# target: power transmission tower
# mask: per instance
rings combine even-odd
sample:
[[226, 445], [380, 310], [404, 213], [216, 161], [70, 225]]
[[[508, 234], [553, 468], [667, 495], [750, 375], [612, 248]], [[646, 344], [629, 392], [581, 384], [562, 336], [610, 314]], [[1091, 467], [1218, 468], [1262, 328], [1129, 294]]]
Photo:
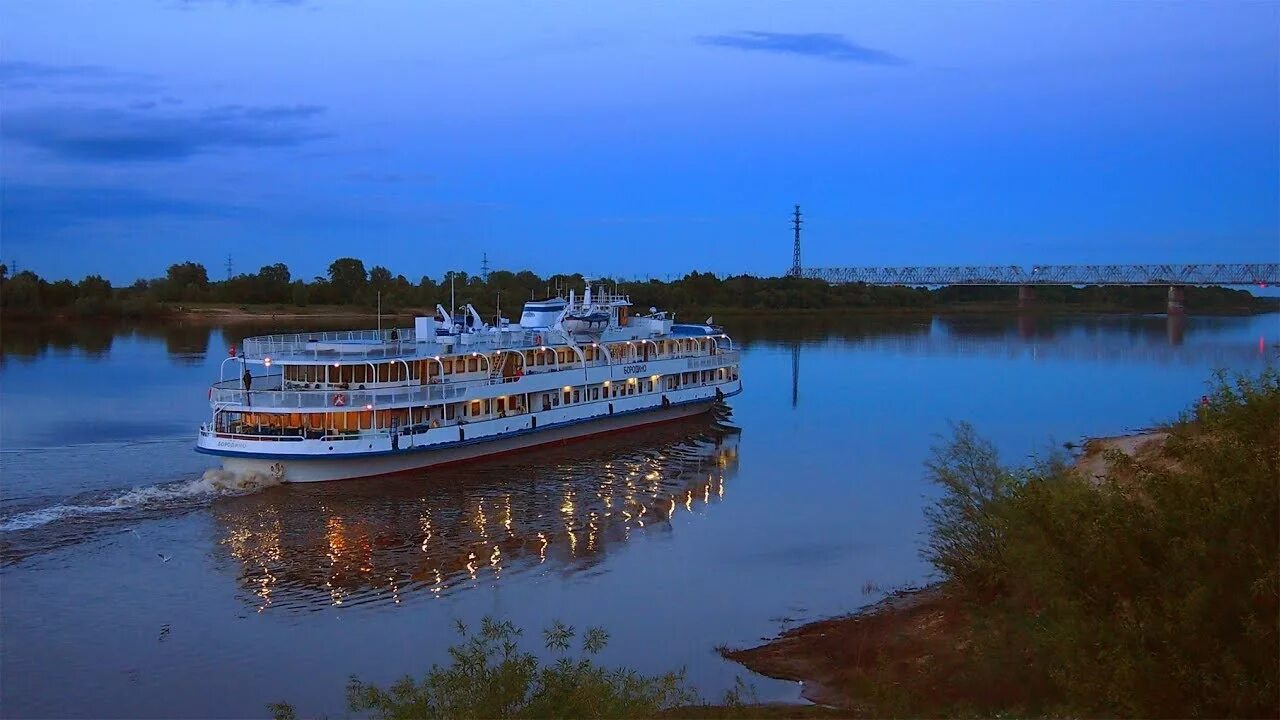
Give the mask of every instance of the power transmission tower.
[[489, 265], [487, 259], [487, 252], [482, 254], [482, 260], [481, 273], [482, 277], [486, 283], [488, 282], [490, 270], [489, 269]]
[[227, 280], [231, 280], [233, 276], [233, 265], [232, 258], [231, 254], [228, 253], [226, 263], [226, 274]]
[[794, 239], [793, 254], [793, 262], [788, 274], [790, 277], [801, 277], [803, 273], [801, 261], [801, 227], [803, 223], [799, 204], [794, 205], [793, 222]]

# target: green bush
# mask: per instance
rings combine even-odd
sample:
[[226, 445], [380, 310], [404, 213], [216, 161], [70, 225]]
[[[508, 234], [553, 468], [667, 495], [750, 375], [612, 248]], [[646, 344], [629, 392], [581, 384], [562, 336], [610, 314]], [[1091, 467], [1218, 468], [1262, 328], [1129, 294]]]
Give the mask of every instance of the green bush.
[[[698, 698], [686, 683], [683, 671], [650, 677], [625, 668], [610, 669], [594, 664], [590, 658], [604, 648], [608, 636], [601, 628], [590, 628], [582, 635], [578, 657], [568, 655], [575, 637], [575, 630], [558, 622], [544, 632], [545, 647], [561, 656], [551, 664], [543, 664], [535, 655], [520, 650], [518, 642], [523, 632], [511, 623], [485, 618], [475, 634], [459, 622], [458, 629], [463, 641], [448, 650], [453, 662], [447, 667], [433, 666], [419, 682], [407, 676], [384, 689], [352, 677], [346, 690], [350, 710], [385, 720], [420, 718], [614, 718], [650, 717], [664, 710], [694, 702]], [[269, 707], [277, 719], [295, 717], [293, 707], [283, 702]]]
[[1273, 368], [1255, 378], [1217, 379], [1206, 401], [1172, 424], [1161, 452], [1135, 458], [1113, 453], [1106, 479], [1085, 478], [1056, 463], [1017, 472], [1001, 468], [990, 446], [961, 425], [953, 442], [938, 450], [930, 467], [945, 494], [929, 512], [931, 534], [926, 554], [970, 608], [973, 634], [968, 648], [975, 676], [998, 677], [1000, 668], [1035, 692], [1022, 693], [1020, 712], [1163, 717], [1275, 716], [1280, 708], [1280, 633], [1280, 375]]

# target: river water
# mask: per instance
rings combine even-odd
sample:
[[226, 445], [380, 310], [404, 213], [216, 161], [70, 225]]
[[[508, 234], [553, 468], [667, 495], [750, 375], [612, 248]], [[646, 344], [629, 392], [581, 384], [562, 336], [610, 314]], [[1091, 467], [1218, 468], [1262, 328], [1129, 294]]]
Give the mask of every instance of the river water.
[[5, 327], [0, 363], [0, 714], [6, 717], [235, 717], [264, 715], [266, 702], [289, 700], [305, 715], [345, 716], [344, 682], [351, 673], [382, 684], [446, 660], [455, 620], [473, 623], [488, 615], [524, 626], [533, 640], [552, 620], [607, 629], [612, 639], [600, 659], [654, 673], [683, 666], [704, 697], [717, 700], [739, 675], [765, 700], [796, 700], [795, 684], [762, 678], [718, 658], [716, 645], [749, 645], [798, 623], [855, 609], [882, 596], [884, 589], [928, 580], [929, 568], [918, 559], [923, 505], [932, 492], [921, 471], [930, 447], [953, 421], [970, 421], [1013, 463], [1083, 436], [1118, 434], [1170, 418], [1201, 396], [1214, 370], [1255, 371], [1277, 360], [1280, 315], [1237, 317], [955, 315], [727, 322], [743, 351], [744, 392], [714, 416], [494, 462], [385, 480], [231, 489], [204, 479], [214, 460], [192, 452], [194, 427], [206, 416], [205, 386], [217, 377], [228, 346], [249, 335], [301, 326]]

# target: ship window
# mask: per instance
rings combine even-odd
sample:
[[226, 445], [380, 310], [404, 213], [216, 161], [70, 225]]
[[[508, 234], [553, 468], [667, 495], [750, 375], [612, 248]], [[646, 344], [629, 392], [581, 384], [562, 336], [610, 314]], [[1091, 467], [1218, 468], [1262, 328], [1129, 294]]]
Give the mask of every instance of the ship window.
[[472, 357], [467, 359], [467, 368], [468, 372], [476, 372], [479, 368], [479, 361], [477, 357]]
[[445, 406], [445, 420], [454, 420], [456, 416], [456, 410], [457, 404], [450, 404]]
[[543, 410], [549, 410], [551, 406], [551, 402], [549, 394], [544, 393], [542, 397], [542, 402]]
[[481, 414], [481, 400], [473, 400], [470, 406], [469, 415], [474, 417]]
[[453, 370], [453, 361], [450, 357], [443, 360], [444, 373], [448, 374], [452, 374]]
[[573, 403], [577, 403], [581, 401], [580, 395], [580, 391], [576, 388], [573, 392]]
[[498, 398], [496, 401], [496, 408], [497, 412], [502, 413], [506, 412], [506, 398]]
[[377, 382], [388, 382], [390, 379], [390, 367], [386, 364], [380, 364], [376, 366], [377, 370]]

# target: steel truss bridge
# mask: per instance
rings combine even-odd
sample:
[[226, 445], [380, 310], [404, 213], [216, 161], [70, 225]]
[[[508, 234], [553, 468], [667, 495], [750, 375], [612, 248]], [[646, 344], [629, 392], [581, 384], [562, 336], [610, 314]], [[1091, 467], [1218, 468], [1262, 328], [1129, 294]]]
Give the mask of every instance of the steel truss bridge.
[[1027, 268], [1015, 265], [997, 266], [975, 266], [804, 268], [798, 274], [794, 267], [791, 274], [836, 283], [862, 283], [870, 285], [941, 286], [952, 285], [1019, 286], [1054, 285], [1183, 286], [1188, 285], [1263, 286], [1280, 284], [1280, 263], [1254, 264], [1154, 264], [1132, 265], [1040, 265]]

